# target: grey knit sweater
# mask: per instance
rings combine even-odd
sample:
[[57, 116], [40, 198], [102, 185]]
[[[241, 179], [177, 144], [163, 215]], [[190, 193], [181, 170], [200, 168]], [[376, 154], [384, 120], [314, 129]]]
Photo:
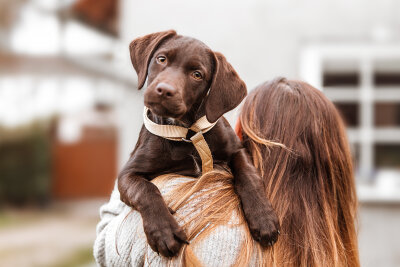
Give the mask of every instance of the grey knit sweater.
[[[96, 261], [99, 266], [181, 266], [179, 260], [175, 257], [171, 261], [154, 252], [147, 243], [143, 230], [141, 217], [139, 213], [135, 211], [131, 212], [131, 208], [120, 201], [120, 196], [117, 188], [115, 187], [108, 203], [104, 204], [100, 209], [100, 221], [97, 226], [97, 235], [94, 246], [94, 256]], [[246, 226], [237, 224], [238, 218], [237, 214], [233, 213], [229, 224], [225, 226], [219, 226], [209, 235], [198, 242], [190, 242], [194, 253], [203, 266], [231, 266], [235, 261], [239, 253]], [[176, 212], [175, 217], [181, 226], [185, 221], [192, 216], [201, 216], [201, 210], [197, 209], [195, 201], [190, 200]], [[164, 185], [160, 190], [163, 195], [170, 191], [173, 187], [190, 178], [175, 178]]]

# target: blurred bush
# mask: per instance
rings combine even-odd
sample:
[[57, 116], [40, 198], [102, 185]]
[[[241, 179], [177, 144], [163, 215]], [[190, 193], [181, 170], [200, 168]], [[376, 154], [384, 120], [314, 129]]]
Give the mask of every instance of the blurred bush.
[[50, 197], [51, 165], [51, 123], [35, 122], [29, 125], [15, 129], [10, 129], [0, 128], [0, 205], [14, 205], [19, 206], [31, 204], [43, 206], [47, 204]]

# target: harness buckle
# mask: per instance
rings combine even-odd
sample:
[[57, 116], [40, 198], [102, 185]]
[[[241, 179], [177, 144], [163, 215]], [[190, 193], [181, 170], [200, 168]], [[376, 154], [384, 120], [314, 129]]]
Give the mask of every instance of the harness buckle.
[[192, 140], [184, 138], [181, 138], [183, 142], [184, 141], [188, 143], [192, 143]]

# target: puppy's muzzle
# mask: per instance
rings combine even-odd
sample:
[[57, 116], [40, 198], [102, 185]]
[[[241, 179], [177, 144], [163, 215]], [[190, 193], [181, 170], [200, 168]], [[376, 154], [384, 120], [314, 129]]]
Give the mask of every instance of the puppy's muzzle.
[[186, 107], [182, 98], [181, 92], [174, 86], [169, 83], [163, 82], [159, 82], [152, 86], [145, 94], [145, 105], [149, 108], [156, 114], [160, 116], [164, 116], [177, 118], [182, 115], [186, 112]]
[[162, 83], [158, 83], [155, 89], [156, 94], [160, 96], [161, 98], [168, 99], [172, 98], [177, 94], [177, 90], [172, 86], [166, 83], [160, 82]]

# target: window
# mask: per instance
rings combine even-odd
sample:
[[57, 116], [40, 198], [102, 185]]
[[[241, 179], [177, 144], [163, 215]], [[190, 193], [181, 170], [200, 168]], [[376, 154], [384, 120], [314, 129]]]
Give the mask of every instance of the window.
[[377, 168], [393, 169], [397, 169], [400, 170], [400, 144], [379, 144], [375, 145], [375, 164]]
[[354, 102], [347, 103], [345, 102], [335, 102], [334, 104], [339, 111], [343, 120], [348, 127], [358, 127], [359, 125], [359, 104]]
[[374, 110], [375, 111], [374, 122], [375, 126], [380, 127], [400, 127], [400, 103], [375, 103]]
[[386, 87], [394, 87], [400, 89], [400, 60], [392, 60], [394, 59], [387, 60], [383, 60], [379, 59], [374, 62], [373, 85], [378, 89]]
[[[385, 200], [390, 201], [398, 198], [400, 194], [400, 185], [395, 188], [385, 182], [388, 178], [400, 181], [400, 46], [388, 44], [384, 45], [344, 43], [336, 44], [319, 44], [306, 46], [301, 55], [300, 72], [303, 79], [323, 91], [326, 96], [335, 104], [347, 126], [347, 131], [351, 147], [358, 187], [358, 191], [360, 200], [377, 201]], [[382, 199], [382, 186], [385, 186], [384, 192], [391, 191], [396, 192], [391, 195], [386, 194]]]
[[359, 76], [357, 72], [325, 72], [323, 78], [323, 83], [324, 87], [329, 86], [339, 86], [337, 87], [344, 86], [358, 86], [359, 84]]
[[339, 88], [354, 87], [358, 87], [360, 83], [360, 76], [357, 70], [356, 61], [352, 60], [326, 60], [323, 65], [324, 66], [323, 79], [323, 87], [335, 87]]

